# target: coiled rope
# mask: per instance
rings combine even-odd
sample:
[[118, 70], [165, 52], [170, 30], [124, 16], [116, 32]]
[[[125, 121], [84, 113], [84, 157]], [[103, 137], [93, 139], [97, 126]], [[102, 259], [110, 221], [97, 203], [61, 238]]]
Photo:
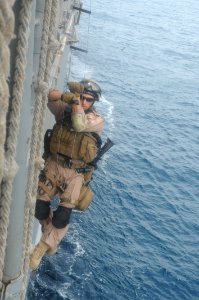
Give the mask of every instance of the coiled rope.
[[24, 232], [24, 261], [23, 270], [24, 276], [22, 294], [22, 298], [24, 298], [27, 285], [29, 262], [29, 258], [32, 238], [34, 219], [35, 200], [37, 192], [38, 176], [40, 171], [43, 167], [43, 160], [41, 160], [41, 148], [43, 140], [43, 134], [45, 113], [49, 88], [48, 83], [53, 60], [53, 52], [52, 41], [54, 41], [53, 37], [55, 33], [56, 20], [58, 5], [58, 0], [46, 0], [45, 5], [43, 25], [40, 59], [36, 92], [35, 107], [32, 130], [32, 135], [30, 149], [30, 154], [27, 186], [26, 193], [26, 205], [25, 209]]
[[[12, 186], [14, 177], [17, 169], [17, 165], [15, 160], [16, 154], [17, 141], [17, 137], [19, 129], [20, 113], [22, 101], [23, 93], [23, 86], [25, 74], [26, 60], [26, 55], [28, 47], [29, 19], [30, 21], [31, 2], [33, 1], [27, 0], [22, 0], [22, 7], [20, 12], [19, 21], [19, 35], [18, 40], [16, 61], [15, 65], [14, 84], [12, 93], [11, 98], [11, 103], [7, 135], [7, 139], [5, 143], [6, 147], [5, 158], [5, 169], [3, 175], [1, 186], [1, 196], [0, 203], [1, 207], [0, 212], [0, 220], [1, 218], [0, 227], [0, 288], [2, 288], [2, 280], [6, 246], [6, 242], [8, 230], [10, 209], [12, 192]], [[11, 29], [13, 33], [13, 16], [11, 10], [11, 2], [2, 1], [0, 2], [1, 11], [1, 18], [4, 17], [5, 23], [5, 31], [8, 27], [8, 22], [10, 19], [10, 34], [7, 35], [7, 43], [11, 36]], [[6, 87], [5, 95], [8, 97], [8, 90]], [[9, 67], [7, 65], [7, 73]], [[3, 106], [7, 108], [7, 104]]]

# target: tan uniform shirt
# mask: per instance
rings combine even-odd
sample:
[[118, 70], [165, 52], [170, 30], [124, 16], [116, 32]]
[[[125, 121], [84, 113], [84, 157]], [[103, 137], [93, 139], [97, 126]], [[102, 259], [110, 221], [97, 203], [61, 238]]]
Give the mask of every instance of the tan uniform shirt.
[[[85, 113], [81, 107], [77, 112], [72, 112], [71, 118], [72, 122], [73, 129], [78, 132], [94, 132], [100, 135], [102, 133], [104, 126], [104, 119], [97, 113], [93, 111], [89, 112], [90, 113]], [[54, 101], [50, 101], [49, 99], [48, 106], [50, 110], [55, 116], [56, 122], [61, 120], [62, 119], [64, 115], [64, 111], [69, 105], [65, 103], [60, 100]]]

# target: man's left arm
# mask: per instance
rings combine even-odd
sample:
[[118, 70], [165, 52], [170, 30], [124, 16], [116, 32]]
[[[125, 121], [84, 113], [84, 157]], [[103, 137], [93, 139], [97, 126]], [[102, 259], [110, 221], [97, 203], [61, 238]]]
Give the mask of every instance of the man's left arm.
[[85, 113], [81, 105], [79, 104], [73, 104], [72, 109], [72, 114], [71, 118], [73, 127], [74, 130], [78, 132], [94, 132], [99, 134], [99, 136], [102, 132], [104, 127], [104, 120], [100, 115], [93, 111], [90, 112], [86, 114]]
[[72, 107], [71, 119], [73, 128], [76, 132], [81, 132], [85, 130], [86, 126], [86, 116], [84, 111], [80, 103], [80, 100], [78, 99], [76, 99], [76, 103], [73, 104]]

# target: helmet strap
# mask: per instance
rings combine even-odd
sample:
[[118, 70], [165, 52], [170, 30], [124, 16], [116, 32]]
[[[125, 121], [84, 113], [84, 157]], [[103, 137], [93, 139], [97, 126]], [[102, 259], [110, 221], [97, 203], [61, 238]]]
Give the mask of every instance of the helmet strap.
[[98, 98], [95, 92], [91, 91], [85, 89], [83, 93], [87, 94], [91, 96], [96, 100], [94, 101], [98, 100]]

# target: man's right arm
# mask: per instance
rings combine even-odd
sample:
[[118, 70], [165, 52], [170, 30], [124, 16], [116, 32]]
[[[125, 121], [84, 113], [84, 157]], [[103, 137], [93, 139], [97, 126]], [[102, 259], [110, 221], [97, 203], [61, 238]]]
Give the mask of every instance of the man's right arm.
[[65, 110], [66, 106], [70, 107], [69, 106], [69, 105], [63, 101], [61, 101], [65, 99], [62, 99], [62, 93], [58, 90], [52, 90], [49, 92], [48, 99], [48, 103], [47, 105], [49, 109], [55, 116], [57, 121], [61, 119], [62, 119], [64, 110]]

